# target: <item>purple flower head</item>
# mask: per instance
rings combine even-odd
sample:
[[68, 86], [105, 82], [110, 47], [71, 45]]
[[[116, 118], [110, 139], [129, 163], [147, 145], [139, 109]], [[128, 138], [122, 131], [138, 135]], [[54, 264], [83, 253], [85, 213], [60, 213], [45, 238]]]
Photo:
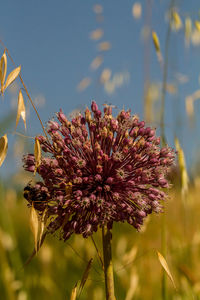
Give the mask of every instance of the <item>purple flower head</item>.
[[[144, 121], [140, 122], [136, 116], [131, 116], [130, 111], [121, 111], [116, 118], [112, 114], [112, 108], [108, 106], [104, 108], [104, 114], [99, 110], [96, 103], [92, 101], [91, 111], [87, 108], [84, 116], [80, 114], [70, 122], [61, 110], [57, 114], [58, 122], [50, 121], [48, 125], [49, 140], [42, 136], [38, 137], [43, 151], [49, 153], [48, 157], [43, 157], [37, 171], [43, 180], [34, 186], [28, 186], [34, 196], [33, 202], [38, 203], [34, 206], [40, 215], [44, 210], [49, 221], [47, 229], [52, 233], [59, 229], [64, 240], [68, 239], [72, 233], [81, 234], [86, 238], [99, 228], [105, 224], [111, 228], [114, 222], [127, 222], [139, 230], [145, 217], [153, 212], [162, 212], [162, 202], [167, 196], [161, 188], [168, 188], [169, 184], [166, 176], [174, 161], [174, 151], [167, 146], [161, 149], [159, 145], [159, 139], [155, 135], [155, 130], [145, 126]], [[28, 154], [24, 159], [24, 169], [32, 173], [35, 168], [35, 162], [33, 154]]]

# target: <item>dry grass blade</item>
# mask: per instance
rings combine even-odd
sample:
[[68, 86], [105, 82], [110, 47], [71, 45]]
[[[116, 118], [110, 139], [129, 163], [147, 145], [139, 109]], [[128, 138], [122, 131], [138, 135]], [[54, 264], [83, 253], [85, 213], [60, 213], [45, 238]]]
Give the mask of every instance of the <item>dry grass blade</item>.
[[152, 31], [152, 38], [153, 42], [156, 52], [157, 57], [159, 62], [161, 66], [162, 69], [163, 66], [163, 58], [161, 52], [159, 39], [156, 33], [157, 32]]
[[190, 42], [190, 40], [192, 32], [192, 22], [191, 18], [187, 17], [185, 20], [185, 41], [187, 46], [189, 46]]
[[34, 153], [35, 161], [36, 161], [34, 174], [34, 176], [36, 172], [38, 167], [40, 166], [41, 160], [41, 149], [39, 141], [37, 137], [35, 138]]
[[17, 78], [21, 70], [21, 66], [20, 66], [16, 68], [8, 75], [4, 88], [4, 90]]
[[4, 84], [7, 71], [7, 57], [5, 52], [4, 52], [1, 58], [0, 63], [0, 73], [1, 89], [2, 94], [4, 90], [3, 86], [4, 88]]
[[160, 263], [164, 269], [171, 281], [175, 289], [176, 290], [177, 290], [174, 280], [170, 271], [167, 263], [165, 259], [160, 252], [157, 251], [158, 258]]
[[173, 12], [172, 10], [170, 21], [170, 23], [172, 30], [178, 31], [182, 26], [182, 22], [180, 17], [178, 13], [174, 10]]
[[188, 186], [189, 178], [186, 167], [185, 158], [183, 150], [180, 145], [179, 141], [176, 137], [175, 140], [175, 145], [176, 149], [178, 152], [178, 160], [181, 176], [181, 191], [183, 195], [188, 192]]
[[3, 163], [6, 157], [8, 146], [8, 141], [6, 133], [5, 135], [0, 138], [0, 168]]
[[77, 292], [77, 282], [72, 290], [70, 300], [76, 300]]
[[160, 46], [159, 39], [156, 33], [157, 32], [152, 31], [152, 36], [153, 42], [156, 52], [160, 52]]
[[80, 295], [85, 284], [87, 280], [92, 264], [93, 260], [93, 259], [92, 257], [89, 261], [83, 274], [79, 288], [79, 295]]
[[38, 216], [36, 211], [33, 205], [32, 205], [31, 210], [30, 221], [31, 227], [33, 234], [34, 238], [35, 250], [37, 254], [38, 248], [38, 239], [39, 223]]
[[43, 236], [46, 223], [46, 218], [47, 220], [46, 215], [46, 209], [45, 209], [42, 215], [40, 227], [40, 233], [39, 240], [38, 245], [39, 243], [38, 248], [39, 248], [41, 247], [42, 239]]
[[196, 29], [200, 32], [200, 22], [199, 21], [195, 21], [195, 25]]
[[18, 108], [16, 120], [16, 129], [20, 118], [20, 115], [24, 123], [25, 128], [26, 130], [26, 112], [24, 102], [23, 96], [21, 90], [19, 91], [18, 102]]

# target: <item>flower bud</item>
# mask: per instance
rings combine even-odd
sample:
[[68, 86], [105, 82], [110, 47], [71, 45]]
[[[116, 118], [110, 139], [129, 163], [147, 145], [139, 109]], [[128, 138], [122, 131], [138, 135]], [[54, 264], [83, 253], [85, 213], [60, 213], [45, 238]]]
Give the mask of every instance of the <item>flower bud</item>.
[[96, 112], [98, 110], [98, 106], [95, 101], [92, 101], [91, 108], [92, 112]]

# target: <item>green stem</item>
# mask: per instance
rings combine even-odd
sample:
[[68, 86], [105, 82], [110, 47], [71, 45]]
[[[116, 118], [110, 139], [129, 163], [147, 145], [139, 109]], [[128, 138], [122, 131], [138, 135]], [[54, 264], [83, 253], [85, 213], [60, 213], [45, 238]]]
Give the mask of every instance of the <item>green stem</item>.
[[112, 235], [111, 230], [106, 227], [108, 226], [104, 226], [102, 229], [102, 238], [103, 248], [104, 268], [105, 284], [106, 296], [106, 300], [115, 300], [114, 289], [114, 282], [113, 271], [112, 256], [111, 243], [112, 239]]

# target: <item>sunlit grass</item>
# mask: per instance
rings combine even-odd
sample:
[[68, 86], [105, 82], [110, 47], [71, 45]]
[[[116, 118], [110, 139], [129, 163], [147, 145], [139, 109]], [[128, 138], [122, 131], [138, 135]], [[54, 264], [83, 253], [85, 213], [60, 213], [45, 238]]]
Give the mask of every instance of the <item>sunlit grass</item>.
[[[27, 266], [23, 267], [25, 262], [32, 252], [34, 243], [29, 224], [29, 212], [21, 195], [17, 195], [14, 190], [1, 187], [0, 218], [0, 262], [1, 266], [0, 281], [0, 290], [5, 299], [58, 299], [69, 298], [71, 291], [75, 284], [81, 277], [89, 260], [94, 258], [91, 271], [83, 290], [80, 299], [104, 299], [104, 289], [103, 272], [98, 260], [97, 254], [91, 239], [84, 239], [80, 236], [74, 236], [66, 243], [58, 240], [60, 238], [48, 237], [37, 255]], [[116, 293], [119, 299], [160, 299], [161, 289], [161, 266], [158, 260], [156, 252], [160, 250], [161, 244], [160, 238], [161, 222], [161, 216], [154, 215], [146, 222], [142, 233], [138, 233], [132, 228], [125, 224], [120, 227], [117, 223], [114, 227], [113, 253]], [[200, 292], [200, 254], [199, 250], [200, 238], [200, 231], [198, 225], [200, 214], [199, 192], [200, 186], [190, 188], [184, 208], [182, 203], [181, 192], [171, 190], [171, 196], [165, 206], [167, 230], [167, 260], [178, 290], [176, 291], [169, 279], [167, 282], [168, 290], [170, 299], [197, 299]], [[101, 253], [100, 233], [96, 233], [94, 237], [98, 248]]]

